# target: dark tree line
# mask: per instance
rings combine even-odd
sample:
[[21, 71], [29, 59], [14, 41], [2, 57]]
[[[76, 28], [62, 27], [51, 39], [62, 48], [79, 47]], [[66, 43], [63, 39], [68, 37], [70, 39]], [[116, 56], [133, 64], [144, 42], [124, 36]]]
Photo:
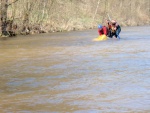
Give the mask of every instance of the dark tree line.
[[109, 14], [111, 18], [116, 20], [123, 26], [130, 26], [150, 24], [150, 0], [62, 0], [9, 0], [0, 0], [0, 35], [13, 36], [17, 34], [29, 34], [49, 32], [66, 31], [74, 30], [87, 29], [96, 27], [99, 23], [103, 24], [108, 17], [107, 15]]

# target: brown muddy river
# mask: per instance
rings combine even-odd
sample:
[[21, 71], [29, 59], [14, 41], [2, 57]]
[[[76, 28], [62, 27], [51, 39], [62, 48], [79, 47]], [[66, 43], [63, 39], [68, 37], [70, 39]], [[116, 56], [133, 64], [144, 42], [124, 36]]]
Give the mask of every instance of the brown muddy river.
[[98, 36], [97, 29], [91, 30], [62, 33], [56, 33], [36, 35], [26, 36], [19, 36], [15, 38], [11, 38], [6, 40], [0, 40], [0, 113], [107, 113], [105, 112], [114, 113], [128, 112], [133, 113], [150, 113], [150, 26], [143, 26], [139, 27], [122, 27], [121, 38], [120, 40], [115, 39], [111, 39], [101, 42], [93, 42], [92, 39]]

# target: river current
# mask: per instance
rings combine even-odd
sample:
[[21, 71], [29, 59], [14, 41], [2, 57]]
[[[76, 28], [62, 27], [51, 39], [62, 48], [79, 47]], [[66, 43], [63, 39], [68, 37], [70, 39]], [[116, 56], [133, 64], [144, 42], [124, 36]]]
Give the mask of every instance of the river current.
[[98, 36], [97, 29], [81, 31], [66, 32], [25, 36], [18, 36], [15, 38], [10, 38], [6, 40], [1, 39], [0, 42], [0, 112], [3, 113], [64, 113], [68, 112], [75, 113], [119, 113], [123, 112], [134, 113], [150, 113], [150, 26], [140, 26], [138, 27], [123, 27], [120, 35], [122, 39], [109, 39], [105, 41], [94, 42], [92, 40]]

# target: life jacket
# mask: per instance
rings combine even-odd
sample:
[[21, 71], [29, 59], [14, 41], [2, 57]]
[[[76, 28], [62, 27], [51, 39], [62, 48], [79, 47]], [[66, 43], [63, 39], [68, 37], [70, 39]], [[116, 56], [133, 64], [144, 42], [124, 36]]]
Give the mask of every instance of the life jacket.
[[104, 26], [100, 29], [98, 29], [98, 31], [99, 35], [103, 35], [103, 34], [107, 35], [108, 34], [108, 30], [106, 26]]

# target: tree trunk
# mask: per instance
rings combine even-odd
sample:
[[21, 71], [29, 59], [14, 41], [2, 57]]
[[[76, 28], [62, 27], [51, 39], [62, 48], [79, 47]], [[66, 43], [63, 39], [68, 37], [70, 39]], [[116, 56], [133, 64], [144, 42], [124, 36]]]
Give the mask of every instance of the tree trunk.
[[[93, 18], [93, 23], [92, 24], [94, 24], [94, 21], [97, 13], [98, 7], [99, 9], [100, 0], [98, 0], [97, 5]], [[92, 25], [92, 26], [93, 26], [94, 25]]]
[[149, 0], [148, 4], [148, 8], [149, 16], [149, 26], [150, 24], [150, 0]]
[[2, 7], [1, 8], [2, 4], [2, 0], [0, 0], [0, 37], [2, 34], [2, 21], [1, 16], [2, 18], [1, 14], [2, 10], [1, 11]]
[[7, 27], [7, 14], [8, 4], [8, 0], [1, 0], [1, 4], [0, 9], [1, 7], [0, 11], [1, 9], [0, 15], [1, 19], [0, 20], [0, 29], [1, 35], [6, 35], [7, 33], [6, 29]]
[[[13, 32], [12, 29], [13, 20], [8, 20], [7, 14], [8, 12], [8, 6], [13, 4], [14, 3], [18, 1], [19, 0], [14, 0], [13, 2], [9, 3], [9, 0], [0, 0], [0, 36], [4, 36], [2, 35], [7, 36], [5, 35], [10, 36], [12, 35], [9, 33]], [[9, 28], [7, 31], [8, 26]]]

